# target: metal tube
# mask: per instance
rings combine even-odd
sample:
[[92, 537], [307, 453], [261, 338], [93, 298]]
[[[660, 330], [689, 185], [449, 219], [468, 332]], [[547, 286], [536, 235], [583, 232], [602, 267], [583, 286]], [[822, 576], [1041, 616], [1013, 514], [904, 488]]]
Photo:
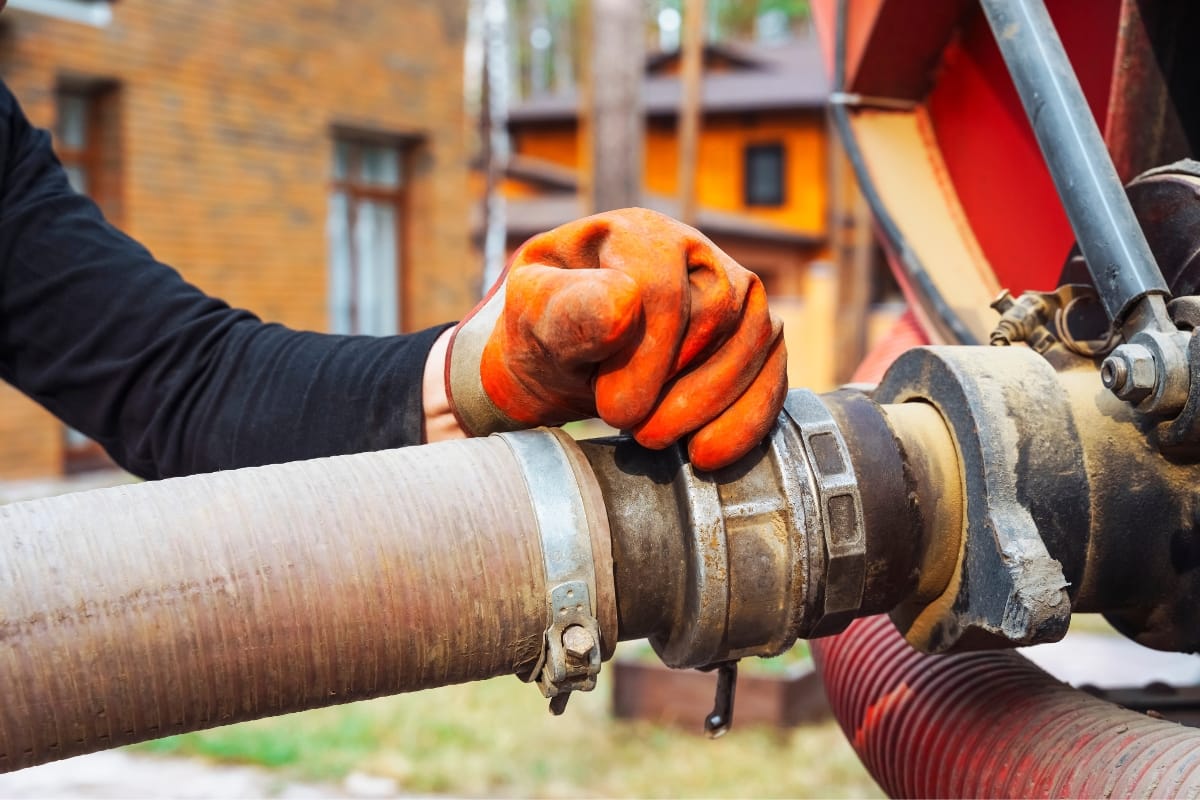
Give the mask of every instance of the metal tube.
[[[539, 655], [548, 615], [543, 559], [527, 479], [503, 438], [489, 438], [227, 472], [76, 494], [0, 507], [0, 771], [180, 732], [377, 696], [529, 671]], [[605, 518], [598, 491], [577, 463], [575, 473], [537, 476], [564, 491], [579, 487], [589, 514]], [[611, 605], [611, 563], [597, 558], [597, 572], [609, 571], [605, 600]]]
[[[981, 4], [1021, 99], [1071, 225], [1109, 317], [1117, 324], [1123, 324], [1135, 305], [1149, 295], [1165, 295], [1169, 292], [1128, 200], [1073, 69], [1042, 0], [981, 0]], [[1137, 321], [1136, 325], [1172, 329], [1164, 310]], [[1162, 301], [1152, 304], [1158, 311]]]

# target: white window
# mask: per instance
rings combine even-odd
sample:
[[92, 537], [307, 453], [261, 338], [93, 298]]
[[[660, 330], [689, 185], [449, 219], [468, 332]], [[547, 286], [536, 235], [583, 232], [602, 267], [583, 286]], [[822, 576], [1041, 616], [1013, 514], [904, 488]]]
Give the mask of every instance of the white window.
[[329, 256], [329, 304], [330, 328], [334, 333], [381, 335], [396, 334], [403, 327], [401, 286], [405, 174], [405, 149], [394, 143], [380, 143], [339, 136], [334, 142], [333, 179], [328, 218]]
[[112, 19], [112, 0], [9, 0], [7, 8], [18, 9], [66, 20], [101, 27], [108, 25]]

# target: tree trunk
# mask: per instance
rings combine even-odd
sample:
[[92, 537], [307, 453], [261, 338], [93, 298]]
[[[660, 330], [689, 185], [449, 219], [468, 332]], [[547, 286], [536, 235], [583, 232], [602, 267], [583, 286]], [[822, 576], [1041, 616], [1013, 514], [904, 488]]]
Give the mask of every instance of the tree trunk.
[[679, 180], [680, 220], [690, 225], [696, 226], [698, 201], [696, 188], [698, 161], [697, 155], [702, 115], [703, 53], [705, 36], [706, 0], [687, 0], [684, 4], [684, 33], [682, 41], [681, 94], [681, 103], [679, 111]]
[[643, 8], [639, 0], [596, 0], [592, 4], [591, 33], [592, 163], [603, 167], [592, 171], [592, 208], [596, 212], [637, 205], [642, 201], [643, 125], [641, 86], [645, 56]]

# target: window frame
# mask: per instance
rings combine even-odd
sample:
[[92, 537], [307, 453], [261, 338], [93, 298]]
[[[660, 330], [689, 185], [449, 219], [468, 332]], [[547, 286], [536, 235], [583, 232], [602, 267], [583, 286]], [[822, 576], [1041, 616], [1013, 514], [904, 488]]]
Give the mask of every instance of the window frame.
[[[119, 114], [120, 84], [109, 79], [83, 79], [61, 78], [54, 88], [54, 100], [56, 111], [53, 142], [55, 154], [65, 168], [78, 168], [86, 177], [87, 186], [84, 194], [92, 199], [101, 209], [108, 221], [118, 227], [122, 224], [123, 210], [122, 192], [124, 167], [121, 157], [121, 135]], [[84, 142], [82, 147], [69, 147], [62, 131], [61, 111], [64, 97], [80, 98], [84, 105]]]
[[[397, 334], [409, 331], [408, 285], [409, 239], [411, 205], [410, 190], [416, 138], [334, 126], [330, 136], [331, 153], [334, 160], [339, 145], [347, 145], [348, 155], [344, 175], [338, 178], [335, 164], [331, 164], [329, 186], [330, 198], [340, 192], [346, 200], [346, 226], [350, 258], [350, 330], [353, 335], [361, 332], [356, 298], [363, 271], [358, 258], [355, 231], [357, 220], [357, 202], [363, 200], [389, 204], [394, 210], [394, 232], [395, 250], [392, 268], [396, 273], [396, 298]], [[398, 161], [399, 179], [395, 187], [368, 183], [359, 178], [362, 155], [367, 148], [387, 148], [395, 151]]]
[[[746, 208], [777, 208], [786, 204], [787, 196], [786, 176], [787, 170], [787, 152], [784, 142], [776, 141], [747, 143], [743, 150], [743, 201]], [[754, 195], [753, 163], [757, 157], [768, 153], [774, 155], [778, 161], [777, 192], [765, 198]]]

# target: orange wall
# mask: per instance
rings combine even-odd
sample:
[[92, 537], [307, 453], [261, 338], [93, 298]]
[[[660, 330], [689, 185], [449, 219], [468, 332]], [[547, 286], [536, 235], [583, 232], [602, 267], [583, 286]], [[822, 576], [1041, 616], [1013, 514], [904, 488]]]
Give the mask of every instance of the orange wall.
[[558, 165], [571, 168], [579, 168], [579, 148], [577, 142], [575, 122], [565, 123], [544, 123], [536, 122], [514, 125], [513, 150], [519, 154], [539, 159]]
[[[826, 226], [826, 186], [827, 180], [826, 125], [820, 113], [766, 113], [751, 115], [732, 115], [705, 119], [697, 157], [697, 189], [700, 205], [712, 209], [742, 213], [795, 230], [811, 233], [823, 232]], [[748, 145], [776, 143], [784, 144], [786, 173], [784, 203], [777, 207], [745, 206], [744, 201], [744, 148]], [[645, 160], [647, 190], [658, 194], [673, 195], [678, 187], [678, 141], [673, 124], [651, 123], [647, 128]]]
[[[711, 116], [704, 120], [699, 147], [697, 189], [701, 207], [741, 213], [800, 232], [819, 234], [825, 231], [827, 207], [827, 130], [823, 113], [810, 111]], [[777, 207], [749, 207], [744, 204], [744, 148], [750, 144], [783, 143], [786, 174], [784, 203]], [[678, 142], [673, 120], [652, 120], [646, 125], [644, 185], [649, 192], [672, 196], [678, 187]], [[515, 127], [514, 151], [566, 167], [578, 168], [579, 156], [574, 123], [535, 124], [525, 123]]]

